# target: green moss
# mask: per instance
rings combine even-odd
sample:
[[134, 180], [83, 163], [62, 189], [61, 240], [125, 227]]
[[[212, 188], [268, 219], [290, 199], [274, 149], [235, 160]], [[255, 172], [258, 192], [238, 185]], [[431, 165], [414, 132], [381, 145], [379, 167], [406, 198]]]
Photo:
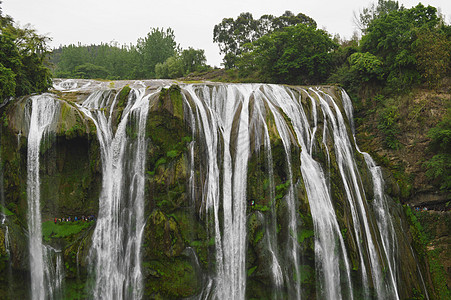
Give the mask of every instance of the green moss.
[[255, 266], [251, 268], [247, 271], [247, 276], [250, 277], [251, 277], [253, 273], [254, 273], [257, 268], [257, 266]]
[[15, 214], [13, 213], [9, 210], [9, 209], [5, 207], [0, 204], [0, 213], [4, 213], [7, 216], [11, 216]]
[[95, 224], [93, 221], [87, 222], [80, 221], [74, 222], [57, 222], [55, 225], [54, 221], [46, 221], [42, 223], [42, 232], [44, 241], [49, 242], [53, 238], [66, 238], [70, 236], [75, 235], [88, 228]]
[[117, 109], [121, 108], [123, 109], [126, 105], [126, 101], [129, 94], [131, 90], [132, 89], [128, 86], [130, 85], [127, 85], [123, 87], [119, 93], [118, 98], [117, 106], [116, 107]]
[[435, 248], [434, 250], [428, 252], [428, 260], [432, 277], [434, 288], [436, 294], [438, 299], [451, 299], [451, 293], [449, 289], [446, 284], [448, 275], [443, 266], [440, 260], [439, 254], [440, 250]]
[[302, 244], [304, 241], [305, 240], [314, 236], [314, 231], [309, 229], [305, 229], [307, 230], [302, 230], [298, 232], [298, 237], [297, 239], [299, 244]]
[[149, 274], [146, 281], [146, 285], [145, 298], [154, 298], [157, 294], [166, 299], [178, 299], [193, 296], [200, 292], [200, 281], [198, 280], [199, 276], [189, 261], [183, 258], [171, 258], [173, 259], [154, 260], [144, 263], [143, 268], [145, 273]]

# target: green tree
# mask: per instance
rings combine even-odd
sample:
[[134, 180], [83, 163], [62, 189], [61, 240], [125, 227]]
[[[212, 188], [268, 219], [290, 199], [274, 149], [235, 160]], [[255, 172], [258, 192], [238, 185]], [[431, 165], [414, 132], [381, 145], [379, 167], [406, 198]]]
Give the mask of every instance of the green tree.
[[[2, 81], [0, 94], [2, 98], [10, 96], [19, 96], [34, 93], [38, 93], [46, 91], [51, 85], [51, 72], [45, 65], [48, 53], [47, 42], [50, 40], [46, 36], [38, 35], [35, 30], [29, 27], [21, 28], [15, 27], [12, 18], [8, 16], [3, 16], [1, 9], [0, 10], [0, 65]], [[12, 92], [13, 88], [14, 85], [14, 92]]]
[[96, 65], [90, 63], [86, 63], [75, 67], [74, 74], [76, 78], [95, 79], [103, 78], [107, 78], [109, 74], [108, 70], [105, 67]]
[[432, 29], [436, 27], [439, 20], [436, 9], [430, 6], [426, 7], [419, 3], [417, 6], [410, 9], [394, 11], [391, 12], [371, 21], [361, 41], [361, 51], [370, 53], [376, 56], [383, 62], [385, 78], [388, 88], [394, 91], [399, 91], [406, 90], [419, 81], [420, 75], [417, 69], [417, 62], [415, 54], [412, 48], [415, 38], [414, 32], [419, 28], [428, 28]]
[[169, 58], [163, 63], [158, 63], [155, 68], [156, 78], [175, 78], [182, 77], [184, 74], [183, 66], [183, 62], [180, 56], [174, 56]]
[[355, 24], [361, 32], [365, 33], [370, 23], [374, 20], [378, 18], [386, 15], [394, 11], [403, 10], [404, 8], [402, 5], [400, 8], [398, 1], [386, 0], [378, 0], [378, 4], [372, 3], [369, 7], [363, 8], [358, 17], [354, 13]]
[[205, 51], [201, 49], [197, 49], [197, 50], [190, 47], [188, 49], [184, 49], [181, 53], [181, 59], [183, 66], [183, 71], [184, 75], [197, 71], [201, 71], [205, 69], [206, 67], [206, 60]]
[[215, 25], [213, 32], [213, 41], [219, 45], [220, 53], [224, 55], [223, 63], [225, 68], [230, 69], [236, 67], [237, 57], [245, 51], [245, 45], [255, 41], [265, 35], [275, 31], [281, 30], [286, 27], [298, 24], [304, 24], [310, 26], [316, 27], [316, 22], [309, 17], [301, 13], [294, 15], [291, 11], [286, 11], [281, 17], [275, 17], [271, 15], [264, 15], [259, 19], [254, 19], [251, 13], [241, 13], [236, 19], [230, 18], [224, 18], [221, 23]]
[[159, 63], [164, 63], [169, 58], [176, 55], [179, 48], [175, 40], [174, 31], [170, 28], [166, 29], [152, 28], [145, 38], [139, 38], [137, 45], [137, 50], [141, 56], [142, 68], [139, 72], [139, 76], [143, 78], [151, 78], [155, 77], [155, 66]]
[[366, 52], [364, 53], [358, 52], [353, 54], [349, 57], [350, 67], [350, 71], [360, 78], [361, 81], [366, 82], [373, 81], [381, 78], [383, 74], [383, 67], [382, 69], [383, 64], [376, 56], [370, 53]]
[[328, 33], [323, 30], [303, 24], [297, 25], [283, 28], [283, 29], [264, 36], [248, 46], [248, 52], [241, 55], [238, 67], [240, 71], [257, 71], [263, 80], [271, 82], [279, 82], [295, 84], [311, 84], [324, 82], [328, 76], [331, 65], [331, 51], [339, 47], [330, 37]]
[[430, 130], [428, 135], [431, 139], [429, 150], [434, 153], [433, 157], [424, 164], [427, 169], [426, 174], [429, 178], [433, 179], [438, 186], [444, 191], [451, 192], [451, 101], [448, 101], [448, 109], [442, 120], [438, 124], [438, 125]]
[[10, 69], [5, 67], [1, 64], [0, 65], [0, 100], [2, 100], [15, 95], [15, 86], [16, 88], [15, 76], [14, 72]]
[[422, 78], [429, 87], [436, 87], [440, 82], [440, 80], [446, 76], [449, 70], [451, 59], [451, 41], [442, 30], [441, 32], [435, 28], [422, 27], [414, 31], [416, 40], [412, 45], [413, 50], [416, 60], [417, 68], [420, 73]]

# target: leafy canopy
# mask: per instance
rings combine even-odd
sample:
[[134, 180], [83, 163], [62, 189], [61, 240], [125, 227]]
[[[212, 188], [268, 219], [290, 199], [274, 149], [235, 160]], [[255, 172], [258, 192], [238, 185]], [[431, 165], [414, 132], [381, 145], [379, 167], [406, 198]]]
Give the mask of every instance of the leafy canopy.
[[245, 51], [245, 45], [255, 41], [263, 36], [275, 31], [279, 31], [286, 27], [298, 24], [304, 24], [310, 26], [316, 27], [316, 22], [309, 17], [301, 13], [294, 15], [291, 11], [286, 11], [281, 17], [275, 17], [271, 15], [264, 15], [259, 19], [254, 19], [251, 13], [241, 13], [236, 19], [230, 18], [224, 18], [221, 23], [215, 25], [213, 32], [213, 41], [219, 45], [220, 53], [225, 55], [223, 60], [225, 68], [231, 69], [235, 67], [237, 57]]
[[331, 51], [337, 48], [338, 45], [331, 39], [328, 33], [313, 26], [302, 24], [298, 24], [294, 26], [285, 27], [272, 33], [263, 36], [251, 44], [247, 45], [247, 51], [240, 56], [237, 65], [240, 72], [257, 72], [263, 80], [271, 82], [279, 82], [295, 84], [309, 84], [323, 82], [328, 77], [331, 61]]
[[370, 53], [376, 56], [383, 63], [384, 69], [384, 78], [389, 88], [395, 91], [405, 90], [418, 82], [421, 76], [417, 68], [417, 57], [413, 50], [413, 46], [417, 38], [416, 32], [419, 30], [437, 30], [437, 26], [439, 21], [437, 14], [436, 8], [430, 6], [426, 7], [419, 3], [417, 6], [410, 9], [403, 9], [392, 11], [373, 20], [369, 23], [361, 42], [361, 51]]
[[4, 16], [0, 7], [0, 101], [9, 97], [44, 92], [51, 86], [51, 72], [45, 65], [47, 56], [49, 52], [47, 47], [48, 37], [37, 34], [35, 30], [30, 27], [21, 28], [15, 27], [13, 19], [9, 16]]

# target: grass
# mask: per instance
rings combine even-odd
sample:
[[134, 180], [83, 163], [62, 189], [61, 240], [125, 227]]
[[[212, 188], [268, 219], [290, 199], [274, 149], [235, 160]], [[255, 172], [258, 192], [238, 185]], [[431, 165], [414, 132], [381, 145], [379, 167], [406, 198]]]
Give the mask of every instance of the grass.
[[95, 221], [88, 221], [82, 222], [84, 221], [70, 222], [57, 222], [55, 225], [54, 221], [46, 221], [42, 223], [42, 230], [43, 238], [47, 243], [50, 239], [55, 238], [64, 238], [78, 233], [85, 229], [89, 228]]

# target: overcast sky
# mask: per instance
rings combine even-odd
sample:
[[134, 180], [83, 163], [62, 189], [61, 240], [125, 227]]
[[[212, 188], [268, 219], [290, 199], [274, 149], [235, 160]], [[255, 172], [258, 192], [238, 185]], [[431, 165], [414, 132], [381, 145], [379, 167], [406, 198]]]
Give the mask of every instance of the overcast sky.
[[[123, 44], [136, 43], [138, 38], [145, 37], [152, 27], [171, 27], [175, 33], [176, 41], [184, 48], [192, 47], [198, 49], [204, 49], [207, 57], [208, 64], [219, 67], [223, 57], [219, 53], [218, 45], [213, 43], [213, 27], [224, 19], [229, 17], [236, 18], [241, 12], [250, 12], [256, 20], [263, 14], [271, 14], [278, 17], [288, 9], [295, 14], [300, 12], [309, 16], [317, 22], [319, 28], [325, 29], [333, 35], [337, 33], [342, 37], [350, 38], [355, 30], [353, 15], [377, 0], [372, 1], [364, 0], [255, 0], [165, 0], [155, 1], [145, 0], [1, 0], [3, 13], [11, 16], [21, 26], [30, 23], [40, 34], [44, 34], [52, 38], [51, 47], [56, 47], [73, 43], [94, 44], [106, 43], [113, 41]], [[451, 0], [425, 0], [420, 3], [437, 7], [445, 17], [447, 24], [451, 24]], [[398, 2], [408, 8], [416, 5], [420, 1], [402, 0]]]

